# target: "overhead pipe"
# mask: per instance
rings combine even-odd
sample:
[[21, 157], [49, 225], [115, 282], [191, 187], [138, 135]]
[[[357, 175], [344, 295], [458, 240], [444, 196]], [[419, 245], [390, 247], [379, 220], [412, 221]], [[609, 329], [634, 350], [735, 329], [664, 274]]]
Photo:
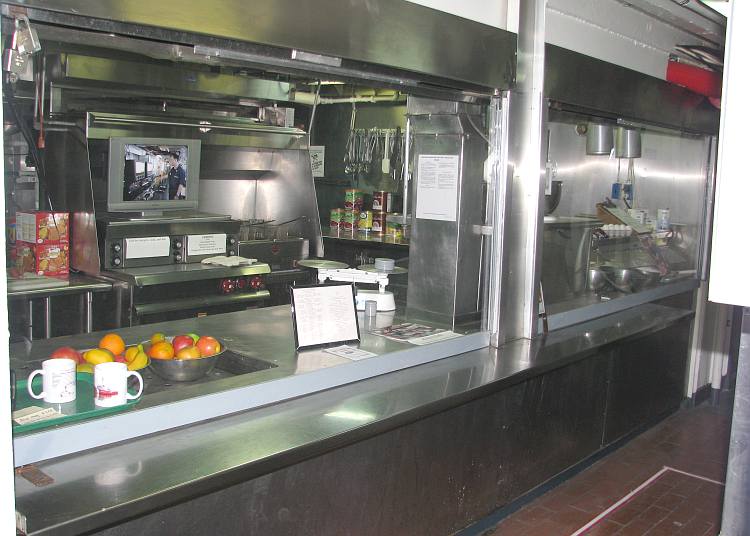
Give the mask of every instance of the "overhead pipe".
[[[335, 104], [356, 103], [405, 102], [405, 96], [398, 94], [390, 96], [361, 96], [334, 98], [326, 97], [317, 97], [317, 104]], [[316, 104], [316, 93], [300, 92], [295, 92], [294, 102], [302, 104], [312, 105]]]

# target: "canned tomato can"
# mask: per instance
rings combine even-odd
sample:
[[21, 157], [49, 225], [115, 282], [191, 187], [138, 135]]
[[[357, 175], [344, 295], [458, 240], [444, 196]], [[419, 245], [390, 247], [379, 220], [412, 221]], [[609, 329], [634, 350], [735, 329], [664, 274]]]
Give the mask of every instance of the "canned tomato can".
[[364, 194], [362, 190], [358, 189], [346, 189], [345, 192], [344, 208], [350, 210], [361, 210], [364, 206]]
[[373, 212], [372, 221], [372, 233], [377, 234], [382, 234], [386, 232], [386, 212]]
[[330, 225], [329, 223], [330, 228], [334, 230], [338, 229], [341, 225], [344, 217], [344, 209], [339, 208], [335, 208], [330, 210]]
[[390, 192], [384, 191], [374, 191], [372, 195], [373, 195], [372, 204], [372, 208], [374, 212], [387, 212], [389, 207], [388, 202]]
[[373, 211], [368, 210], [360, 212], [359, 217], [359, 227], [358, 225], [359, 230], [367, 231], [371, 231], [373, 227]]
[[343, 222], [343, 229], [351, 231], [358, 229], [359, 217], [359, 210], [350, 210], [346, 209], [344, 213]]
[[401, 214], [395, 213], [391, 213], [386, 215], [386, 235], [393, 238], [397, 240], [403, 239], [403, 224], [401, 218]]

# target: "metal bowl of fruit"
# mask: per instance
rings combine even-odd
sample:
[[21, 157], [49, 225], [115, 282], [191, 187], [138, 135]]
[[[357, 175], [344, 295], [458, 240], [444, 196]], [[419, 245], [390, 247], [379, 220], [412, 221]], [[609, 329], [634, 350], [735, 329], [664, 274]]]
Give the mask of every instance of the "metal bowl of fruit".
[[[210, 337], [198, 337], [192, 334], [172, 337], [153, 338], [143, 343], [143, 347], [150, 359], [149, 367], [157, 375], [166, 380], [182, 382], [194, 381], [204, 376], [213, 370], [226, 347], [223, 341]], [[185, 337], [192, 340], [187, 341]]]

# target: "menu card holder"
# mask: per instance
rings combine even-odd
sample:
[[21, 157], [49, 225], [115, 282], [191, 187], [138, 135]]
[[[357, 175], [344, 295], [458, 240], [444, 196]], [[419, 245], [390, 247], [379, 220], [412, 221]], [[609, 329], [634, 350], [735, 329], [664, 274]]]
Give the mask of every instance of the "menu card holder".
[[356, 308], [354, 284], [349, 283], [294, 286], [290, 288], [293, 324], [296, 350], [305, 348], [352, 342], [358, 342], [360, 338]]

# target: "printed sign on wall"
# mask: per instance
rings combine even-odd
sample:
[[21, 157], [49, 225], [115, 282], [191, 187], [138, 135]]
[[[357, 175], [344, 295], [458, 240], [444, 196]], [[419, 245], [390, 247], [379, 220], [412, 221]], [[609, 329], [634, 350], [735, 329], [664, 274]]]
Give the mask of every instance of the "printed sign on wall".
[[420, 155], [418, 164], [416, 208], [416, 217], [420, 219], [426, 219], [448, 221], [457, 221], [457, 207], [458, 201], [457, 196], [459, 169], [459, 157], [455, 155]]
[[310, 146], [309, 150], [312, 168], [312, 177], [324, 177], [325, 146]]

